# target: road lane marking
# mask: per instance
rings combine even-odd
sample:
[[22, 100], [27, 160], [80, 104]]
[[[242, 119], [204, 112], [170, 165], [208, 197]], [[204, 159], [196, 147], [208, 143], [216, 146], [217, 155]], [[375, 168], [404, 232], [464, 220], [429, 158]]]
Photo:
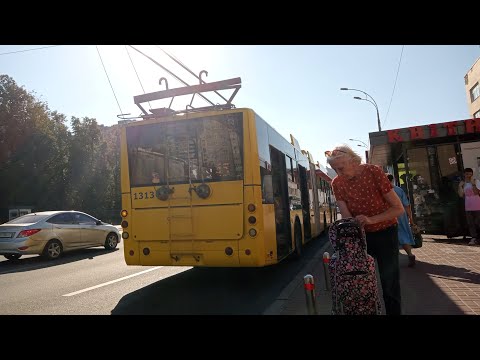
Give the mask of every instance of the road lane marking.
[[158, 269], [163, 267], [164, 266], [160, 266], [149, 269], [133, 274], [114, 280], [107, 282], [94, 286], [74, 292], [62, 295], [63, 296], [72, 296], [85, 292], [105, 286], [121, 281], [140, 275], [154, 270], [158, 270]]

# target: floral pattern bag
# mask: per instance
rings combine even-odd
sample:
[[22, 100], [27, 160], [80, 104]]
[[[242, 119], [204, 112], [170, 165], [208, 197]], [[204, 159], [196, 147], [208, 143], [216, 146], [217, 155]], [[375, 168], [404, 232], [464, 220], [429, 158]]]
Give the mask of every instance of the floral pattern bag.
[[367, 254], [367, 247], [365, 233], [363, 229], [354, 218], [346, 218], [335, 221], [329, 230], [329, 238], [333, 248], [334, 252], [329, 263], [329, 269], [331, 285], [332, 299], [332, 315], [377, 315], [381, 314], [381, 305], [375, 269], [375, 262], [372, 256]]

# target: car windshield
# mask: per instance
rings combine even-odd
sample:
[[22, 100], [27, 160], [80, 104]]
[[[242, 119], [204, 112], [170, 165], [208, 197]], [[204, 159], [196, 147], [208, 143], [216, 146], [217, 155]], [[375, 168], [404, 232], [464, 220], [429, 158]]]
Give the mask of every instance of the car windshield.
[[14, 219], [4, 224], [29, 224], [38, 222], [43, 220], [49, 217], [51, 215], [35, 214], [28, 214]]

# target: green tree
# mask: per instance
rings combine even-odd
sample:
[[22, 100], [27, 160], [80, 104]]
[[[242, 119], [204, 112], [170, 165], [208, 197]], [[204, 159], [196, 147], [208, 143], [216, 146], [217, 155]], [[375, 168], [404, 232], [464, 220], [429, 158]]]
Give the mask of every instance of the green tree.
[[102, 133], [103, 139], [106, 145], [106, 149], [105, 153], [106, 157], [106, 161], [105, 166], [106, 168], [109, 186], [105, 197], [106, 205], [106, 209], [105, 220], [116, 224], [120, 223], [121, 219], [120, 215], [121, 207], [120, 171], [120, 127], [116, 125], [109, 127], [102, 127]]
[[86, 117], [82, 119], [75, 117], [70, 118], [71, 131], [67, 128], [65, 115], [48, 109], [47, 104], [37, 99], [34, 94], [17, 85], [13, 79], [6, 75], [0, 75], [0, 222], [6, 221], [8, 207], [14, 205], [32, 205], [36, 211], [49, 210], [74, 209], [89, 213], [105, 221], [118, 223], [121, 206], [120, 175], [120, 132], [118, 126], [106, 127], [97, 123], [96, 119]]
[[70, 143], [70, 157], [68, 197], [68, 203], [71, 207], [91, 214], [105, 221], [114, 221], [120, 210], [119, 167], [119, 134], [115, 129], [97, 125], [96, 119], [86, 117], [81, 120], [73, 116], [71, 121], [72, 139]]
[[0, 198], [0, 208], [4, 209], [13, 205], [33, 205], [36, 210], [61, 208], [64, 204], [65, 186], [65, 170], [68, 159], [67, 145], [69, 137], [68, 129], [65, 124], [65, 116], [56, 112], [51, 112], [46, 103], [38, 100], [35, 96], [16, 84], [12, 78], [6, 75], [0, 75], [0, 187], [2, 191]]

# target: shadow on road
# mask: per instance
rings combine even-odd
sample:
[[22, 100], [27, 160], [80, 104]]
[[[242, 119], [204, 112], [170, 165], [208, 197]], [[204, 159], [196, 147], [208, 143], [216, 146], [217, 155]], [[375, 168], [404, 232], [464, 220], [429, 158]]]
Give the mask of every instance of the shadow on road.
[[0, 274], [4, 274], [22, 272], [35, 270], [82, 260], [88, 259], [92, 259], [95, 257], [110, 254], [115, 251], [119, 251], [121, 249], [107, 250], [102, 247], [98, 247], [94, 248], [82, 249], [66, 252], [60, 258], [53, 260], [49, 260], [39, 255], [27, 255], [17, 260], [8, 260], [0, 261]]
[[262, 268], [194, 268], [164, 279], [124, 296], [111, 312], [112, 315], [145, 315], [149, 314], [164, 315], [260, 315], [273, 303], [286, 285], [290, 283], [310, 259], [322, 243], [320, 239], [307, 245], [304, 249], [304, 256], [299, 260], [287, 259], [276, 265]]
[[269, 299], [263, 294], [262, 279], [273, 281], [271, 277], [276, 275], [271, 272], [278, 272], [279, 269], [264, 268], [260, 269], [202, 268], [192, 268], [192, 269], [167, 278], [140, 289], [123, 297], [116, 307], [112, 310], [111, 314], [130, 314], [135, 315], [144, 314], [173, 315], [211, 315], [234, 314], [256, 314], [262, 312], [257, 308], [263, 308], [269, 304]]

